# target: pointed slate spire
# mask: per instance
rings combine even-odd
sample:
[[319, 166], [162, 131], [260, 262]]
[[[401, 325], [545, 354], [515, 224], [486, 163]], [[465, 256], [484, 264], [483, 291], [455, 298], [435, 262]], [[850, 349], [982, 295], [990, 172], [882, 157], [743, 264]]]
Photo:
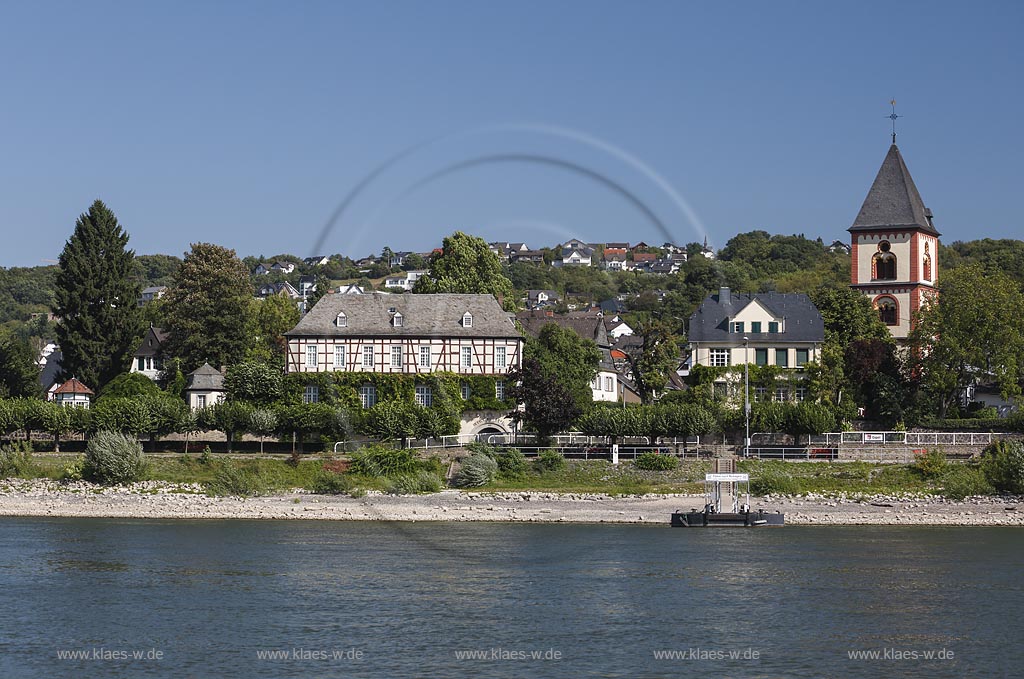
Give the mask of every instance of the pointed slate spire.
[[932, 214], [925, 206], [897, 146], [892, 144], [855, 220], [849, 231], [853, 232], [890, 227], [917, 228], [934, 235], [939, 235], [932, 223]]

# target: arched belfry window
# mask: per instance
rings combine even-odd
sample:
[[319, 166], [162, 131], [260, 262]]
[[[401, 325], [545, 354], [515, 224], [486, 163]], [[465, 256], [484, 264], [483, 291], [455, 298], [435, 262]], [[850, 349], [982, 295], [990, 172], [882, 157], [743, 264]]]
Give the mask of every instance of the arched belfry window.
[[890, 251], [891, 247], [889, 241], [881, 241], [878, 246], [878, 251], [872, 259], [873, 279], [878, 280], [896, 280], [896, 256]]
[[888, 326], [893, 326], [898, 325], [898, 306], [896, 300], [891, 297], [886, 296], [876, 299], [875, 306], [878, 311], [881, 321]]

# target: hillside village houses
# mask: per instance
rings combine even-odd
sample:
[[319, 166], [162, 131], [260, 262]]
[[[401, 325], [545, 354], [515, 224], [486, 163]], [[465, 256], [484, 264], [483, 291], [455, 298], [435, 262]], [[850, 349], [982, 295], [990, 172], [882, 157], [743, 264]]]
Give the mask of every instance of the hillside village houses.
[[[519, 365], [524, 340], [506, 312], [488, 295], [417, 295], [367, 291], [353, 283], [325, 296], [287, 335], [287, 373], [334, 371], [421, 374], [444, 370], [460, 374], [501, 376]], [[910, 330], [910, 318], [935, 291], [939, 236], [897, 146], [892, 144], [851, 227], [851, 286], [868, 297], [896, 339], [905, 340]], [[798, 374], [807, 363], [819, 360], [824, 334], [822, 318], [806, 294], [736, 293], [725, 287], [707, 297], [688, 320], [689, 344], [669, 388], [686, 388], [678, 378], [694, 366], [776, 365], [789, 375]], [[620, 300], [592, 300], [573, 292], [528, 289], [519, 321], [527, 334], [536, 335], [543, 322], [557, 322], [596, 342], [604, 357], [592, 386], [594, 401], [636, 400], [625, 357], [641, 343], [620, 315], [625, 310]], [[666, 242], [660, 249], [668, 255], [657, 255], [644, 243], [611, 242], [595, 245], [573, 239], [557, 247], [553, 266], [592, 266], [595, 252], [603, 268], [669, 274], [687, 260], [684, 249]], [[51, 343], [40, 356], [41, 380], [49, 398], [79, 405], [89, 401], [88, 386], [58, 382], [61, 350]], [[188, 376], [187, 400], [194, 409], [224, 399], [223, 373], [207, 364]], [[161, 349], [167, 334], [151, 326], [133, 357], [130, 370], [156, 379], [162, 367]], [[302, 275], [298, 289], [285, 280], [257, 286], [256, 297], [285, 294], [305, 312], [303, 301], [316, 288], [313, 275]], [[511, 424], [503, 413], [475, 413], [463, 421], [463, 433], [508, 432]], [[524, 243], [489, 243], [490, 250], [510, 262], [544, 263], [544, 251], [531, 249]], [[385, 288], [407, 293], [425, 272], [417, 269], [385, 278]], [[754, 393], [755, 399], [802, 400], [801, 387], [780, 387], [774, 394]], [[279, 261], [258, 265], [253, 273], [290, 273], [296, 268], [292, 262]], [[556, 316], [546, 308], [563, 299], [569, 308], [584, 310]], [[140, 303], [163, 296], [165, 287], [146, 288]], [[369, 383], [359, 391], [366, 407], [377, 401]], [[328, 258], [319, 256], [304, 259], [305, 266], [321, 266]], [[417, 402], [429, 402], [431, 395], [423, 388], [416, 389]], [[392, 253], [391, 264], [400, 264], [410, 253]], [[701, 253], [710, 259], [715, 256], [705, 237]], [[730, 391], [730, 377], [723, 377], [716, 388]], [[311, 388], [304, 396], [314, 402], [319, 397]], [[838, 240], [829, 248], [846, 250]]]

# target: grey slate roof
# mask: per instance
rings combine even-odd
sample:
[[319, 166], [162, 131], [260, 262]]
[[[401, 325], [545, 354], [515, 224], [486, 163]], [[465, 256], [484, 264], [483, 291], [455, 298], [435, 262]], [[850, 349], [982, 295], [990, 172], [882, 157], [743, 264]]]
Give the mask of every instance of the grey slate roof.
[[[509, 316], [491, 294], [396, 294], [373, 293], [361, 295], [326, 295], [285, 336], [294, 337], [324, 336], [351, 337], [375, 336], [520, 338]], [[336, 321], [339, 312], [345, 312], [348, 326], [338, 328]], [[392, 322], [394, 311], [402, 315], [402, 327], [393, 327]], [[472, 314], [472, 327], [464, 327], [461, 322], [465, 312]]]
[[[709, 295], [689, 318], [689, 341], [694, 342], [720, 342], [741, 343], [744, 335], [752, 341], [813, 342], [824, 342], [823, 320], [820, 313], [807, 295], [802, 293], [731, 293], [724, 287], [718, 294]], [[747, 332], [742, 335], [729, 332], [728, 321], [756, 299], [776, 317], [785, 319], [785, 331], [780, 333], [755, 333]]]
[[139, 347], [133, 355], [135, 357], [149, 357], [158, 356], [161, 352], [162, 345], [166, 340], [169, 334], [160, 328], [150, 326], [147, 330]]
[[538, 337], [542, 328], [549, 323], [554, 323], [564, 328], [571, 329], [582, 338], [594, 341], [600, 350], [602, 355], [600, 366], [602, 370], [613, 371], [614, 367], [610, 354], [610, 342], [602, 315], [592, 314], [549, 315], [545, 312], [524, 311], [516, 314], [516, 318], [522, 326], [525, 332], [533, 337]]
[[889, 227], [915, 227], [937, 236], [938, 234], [931, 221], [931, 212], [925, 206], [897, 146], [893, 144], [890, 148], [855, 220], [849, 230], [851, 232]]
[[192, 372], [187, 377], [187, 383], [186, 390], [224, 390], [224, 375], [207, 363], [204, 363], [204, 365]]

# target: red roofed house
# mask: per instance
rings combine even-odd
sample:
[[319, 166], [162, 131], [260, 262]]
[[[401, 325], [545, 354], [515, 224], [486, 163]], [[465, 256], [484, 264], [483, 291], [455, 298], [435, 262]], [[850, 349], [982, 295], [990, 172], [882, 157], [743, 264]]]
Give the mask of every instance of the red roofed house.
[[79, 407], [88, 409], [94, 392], [75, 378], [73, 377], [57, 387], [53, 394], [53, 400], [59, 404], [68, 407]]

